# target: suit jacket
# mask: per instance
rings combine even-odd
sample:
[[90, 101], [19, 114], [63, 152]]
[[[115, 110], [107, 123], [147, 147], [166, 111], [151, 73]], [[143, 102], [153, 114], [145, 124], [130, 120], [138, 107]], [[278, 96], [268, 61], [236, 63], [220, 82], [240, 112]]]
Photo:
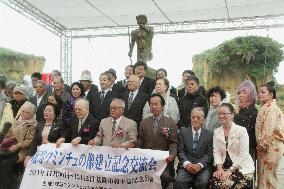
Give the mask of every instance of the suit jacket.
[[43, 116], [44, 109], [48, 99], [48, 95], [49, 94], [45, 93], [42, 98], [39, 105], [37, 106], [37, 95], [34, 96], [29, 99], [29, 101], [37, 107], [36, 115], [36, 120], [39, 122], [44, 121], [44, 114]]
[[[138, 133], [137, 129], [137, 125], [134, 121], [123, 116], [119, 124], [114, 133], [113, 135], [112, 132], [112, 127], [113, 123], [112, 122], [112, 118], [110, 117], [103, 119], [100, 124], [99, 130], [94, 140], [96, 145], [109, 146], [113, 144], [119, 144], [123, 146], [124, 146], [130, 142], [136, 141]], [[121, 135], [118, 135], [117, 132], [122, 129], [122, 131], [123, 131]]]
[[127, 80], [125, 79], [118, 81], [117, 84], [124, 87], [125, 91], [128, 87], [127, 84]]
[[226, 152], [227, 150], [233, 163], [234, 168], [235, 167], [240, 167], [239, 171], [244, 174], [252, 173], [255, 169], [253, 160], [250, 154], [249, 153], [249, 139], [247, 131], [244, 127], [237, 125], [233, 123], [230, 130], [228, 138], [228, 147], [226, 151], [226, 144], [225, 138], [224, 131], [223, 127], [220, 127], [214, 130], [213, 144], [214, 152], [213, 150], [214, 158], [214, 164], [223, 164], [225, 161], [226, 156]]
[[125, 88], [121, 85], [123, 84], [118, 83], [114, 83], [114, 85], [112, 87], [112, 91], [116, 93], [118, 96], [116, 97], [121, 98], [121, 95], [125, 92]]
[[97, 98], [96, 103], [97, 101], [97, 106], [99, 106], [99, 114], [96, 116], [99, 120], [100, 121], [105, 118], [109, 117], [110, 109], [110, 104], [113, 98], [118, 98], [118, 94], [115, 92], [111, 90], [109, 90], [105, 95], [104, 101], [102, 102], [101, 103], [100, 96], [101, 92], [99, 92], [96, 98]]
[[125, 101], [125, 105], [124, 116], [135, 121], [135, 123], [136, 121], [138, 128], [142, 119], [143, 109], [148, 100], [149, 97], [148, 94], [144, 93], [140, 91], [137, 94], [132, 103], [130, 108], [128, 107], [129, 91], [127, 91], [122, 95], [122, 99]]
[[149, 95], [149, 97], [152, 93], [155, 87], [155, 80], [152, 79], [147, 77], [144, 77], [144, 78], [141, 84], [140, 83], [139, 91], [142, 92], [143, 92]]
[[95, 120], [90, 112], [85, 121], [78, 132], [78, 128], [79, 120], [77, 117], [72, 117], [71, 120], [70, 128], [67, 128], [64, 133], [63, 137], [71, 142], [74, 138], [78, 137], [82, 137], [81, 138], [80, 144], [87, 144], [89, 140], [93, 139], [98, 131], [98, 128], [95, 123]]
[[183, 167], [183, 162], [188, 161], [195, 164], [197, 163], [201, 163], [204, 167], [205, 168], [212, 167], [213, 163], [213, 133], [208, 130], [201, 128], [201, 131], [197, 145], [196, 152], [193, 152], [193, 137], [192, 128], [190, 127], [191, 128], [186, 128], [182, 129], [179, 133], [178, 140], [178, 149], [179, 153], [178, 154], [180, 166]]
[[[176, 124], [172, 119], [162, 115], [159, 122], [157, 131], [155, 136], [153, 132], [153, 127], [154, 121], [152, 116], [149, 117], [142, 120], [140, 124], [138, 140], [134, 143], [135, 147], [145, 149], [169, 151], [170, 155], [176, 156], [177, 154], [177, 131], [178, 129]], [[162, 132], [164, 127], [165, 128], [169, 128], [168, 136], [167, 136]]]
[[[44, 127], [45, 123], [44, 121], [42, 122], [38, 122], [37, 125], [33, 139], [33, 140], [29, 149], [28, 156], [32, 156], [36, 153], [37, 149], [37, 146], [40, 146], [42, 143], [42, 134]], [[63, 129], [63, 125], [62, 121], [58, 120], [52, 124], [48, 137], [48, 141], [52, 143], [55, 143], [62, 135]]]
[[99, 95], [97, 86], [93, 85], [92, 86], [86, 97], [86, 98], [89, 102], [89, 112], [92, 114], [96, 121], [97, 125], [99, 124], [100, 116], [99, 117], [100, 113], [100, 103], [96, 102], [100, 100], [100, 95]]

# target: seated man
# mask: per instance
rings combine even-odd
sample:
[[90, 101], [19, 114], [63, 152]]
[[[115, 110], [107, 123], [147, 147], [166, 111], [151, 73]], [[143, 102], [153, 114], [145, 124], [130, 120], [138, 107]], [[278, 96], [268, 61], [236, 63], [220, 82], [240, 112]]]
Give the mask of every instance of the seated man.
[[99, 131], [96, 137], [88, 142], [89, 145], [98, 145], [116, 147], [125, 147], [129, 146], [129, 143], [137, 140], [137, 135], [138, 135], [136, 122], [123, 116], [122, 117], [125, 107], [125, 103], [123, 100], [119, 99], [113, 99], [110, 105], [110, 117], [104, 119], [100, 122]]
[[134, 142], [132, 146], [144, 149], [158, 150], [169, 151], [169, 156], [166, 158], [167, 166], [161, 175], [161, 181], [162, 189], [167, 189], [170, 182], [173, 181], [174, 175], [174, 160], [176, 156], [177, 152], [177, 131], [178, 129], [176, 123], [172, 119], [168, 117], [163, 115], [163, 109], [165, 104], [165, 100], [160, 94], [154, 94], [150, 96], [149, 104], [151, 112], [153, 115], [146, 118], [142, 120], [139, 129], [139, 136], [138, 141]]
[[198, 189], [207, 189], [208, 187], [209, 181], [212, 175], [213, 159], [213, 134], [208, 130], [201, 128], [205, 119], [204, 116], [204, 112], [201, 107], [197, 107], [192, 109], [191, 116], [191, 127], [182, 129], [179, 133], [179, 141], [178, 145], [179, 153], [178, 155], [179, 159], [179, 166], [175, 183], [175, 187], [178, 189], [187, 189], [191, 187]]
[[58, 148], [64, 141], [65, 143], [65, 139], [70, 138], [71, 144], [75, 146], [79, 144], [87, 144], [89, 140], [90, 140], [95, 137], [96, 133], [97, 133], [98, 129], [95, 125], [95, 121], [93, 117], [89, 112], [89, 103], [87, 100], [83, 99], [78, 99], [80, 100], [76, 101], [74, 109], [76, 114], [76, 117], [72, 117], [71, 120], [71, 127], [65, 130], [62, 137], [57, 140], [56, 145]]

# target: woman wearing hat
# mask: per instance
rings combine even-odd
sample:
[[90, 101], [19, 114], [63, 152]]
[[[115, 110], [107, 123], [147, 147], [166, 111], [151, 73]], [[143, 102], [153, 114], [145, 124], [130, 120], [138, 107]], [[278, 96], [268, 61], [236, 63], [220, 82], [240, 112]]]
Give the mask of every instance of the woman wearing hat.
[[22, 163], [26, 157], [34, 135], [36, 127], [37, 122], [35, 118], [36, 107], [29, 102], [25, 102], [21, 107], [21, 114], [18, 119], [14, 121], [11, 127], [5, 137], [3, 141], [0, 145], [0, 177], [1, 189], [6, 189], [15, 188], [14, 184], [16, 184], [15, 179], [13, 175], [15, 172], [15, 165]]
[[237, 113], [234, 118], [234, 122], [238, 125], [242, 126], [246, 128], [249, 136], [249, 152], [255, 162], [256, 158], [256, 145], [255, 126], [257, 114], [257, 109], [255, 105], [256, 103], [257, 93], [254, 84], [249, 80], [245, 80], [239, 87], [237, 91], [237, 101], [238, 109]]
[[7, 103], [6, 104], [3, 113], [3, 115], [0, 126], [0, 131], [1, 133], [4, 128], [4, 125], [6, 125], [5, 127], [11, 126], [11, 125], [14, 121], [19, 119], [20, 116], [22, 111], [21, 109], [22, 105], [26, 103], [27, 101], [27, 93], [25, 88], [20, 86], [16, 86], [13, 91], [13, 99]]

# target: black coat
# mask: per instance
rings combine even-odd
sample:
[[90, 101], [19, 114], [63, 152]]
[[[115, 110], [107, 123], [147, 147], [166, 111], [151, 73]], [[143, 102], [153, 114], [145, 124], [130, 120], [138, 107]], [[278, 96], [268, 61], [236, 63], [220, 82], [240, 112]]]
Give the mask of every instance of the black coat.
[[36, 95], [32, 97], [31, 97], [29, 101], [37, 107], [36, 115], [36, 119], [39, 123], [40, 122], [44, 121], [44, 114], [43, 116], [44, 109], [48, 99], [48, 95], [49, 94], [45, 93], [42, 98], [40, 103], [38, 107], [37, 104], [37, 95]]
[[126, 105], [124, 112], [124, 116], [130, 119], [131, 119], [136, 122], [138, 127], [139, 127], [140, 123], [142, 119], [143, 111], [143, 109], [149, 98], [148, 94], [142, 92], [138, 92], [132, 103], [130, 108], [128, 108], [128, 104], [129, 94], [130, 92], [126, 91], [122, 96], [122, 98], [125, 102], [125, 107]]
[[112, 87], [112, 91], [116, 93], [118, 95], [117, 98], [121, 98], [123, 93], [124, 93], [126, 89], [125, 88], [121, 83], [115, 83]]
[[[180, 99], [185, 96], [187, 92], [186, 91], [185, 87], [181, 88], [183, 89], [178, 90], [178, 98]], [[201, 94], [205, 97], [206, 97], [206, 91], [204, 87], [203, 86], [199, 86], [199, 89], [198, 89]]]
[[97, 97], [95, 98], [99, 98], [95, 101], [97, 102], [97, 106], [99, 106], [99, 114], [95, 117], [99, 119], [99, 121], [100, 121], [105, 118], [109, 117], [110, 113], [110, 104], [112, 100], [112, 99], [120, 97], [119, 96], [116, 92], [112, 91], [108, 91], [105, 95], [105, 97], [103, 101], [104, 102], [101, 102], [100, 97], [101, 93], [99, 92]]
[[79, 119], [76, 117], [71, 118], [70, 127], [65, 129], [63, 136], [65, 138], [65, 142], [71, 142], [74, 138], [78, 137], [82, 137], [81, 138], [80, 144], [87, 144], [89, 140], [95, 138], [97, 131], [98, 133], [99, 128], [100, 127], [96, 126], [95, 120], [92, 115], [93, 114], [89, 114], [86, 119], [79, 131], [78, 133], [78, 129]]
[[[29, 149], [28, 156], [32, 156], [36, 153], [37, 149], [37, 146], [40, 146], [42, 143], [42, 134], [44, 127], [45, 123], [44, 121], [42, 122], [38, 122], [35, 132], [33, 140]], [[57, 140], [62, 136], [63, 132], [63, 125], [62, 121], [58, 120], [59, 121], [55, 121], [52, 125], [48, 136], [48, 141], [52, 143], [56, 143]]]
[[203, 96], [201, 94], [198, 90], [197, 92], [192, 94], [188, 94], [180, 99], [179, 102], [180, 117], [180, 121], [178, 123], [179, 128], [183, 127], [187, 127], [191, 126], [190, 119], [191, 112], [193, 108], [198, 107], [199, 107], [203, 108], [205, 115], [206, 116], [208, 112], [208, 105], [207, 98], [206, 98]]
[[234, 123], [235, 123], [246, 128], [249, 136], [249, 151], [253, 159], [255, 160], [256, 139], [255, 132], [255, 127], [257, 114], [258, 112], [256, 107], [255, 106], [254, 104], [243, 109], [240, 109], [238, 115], [237, 113], [234, 117]]
[[144, 78], [141, 84], [140, 85], [139, 91], [142, 92], [143, 92], [149, 95], [149, 97], [152, 93], [155, 87], [155, 80], [152, 79], [147, 77], [144, 77]]
[[100, 98], [98, 91], [98, 89], [96, 85], [92, 85], [92, 86], [86, 97], [86, 98], [89, 102], [89, 111], [93, 116], [98, 123], [99, 125], [100, 113], [100, 104], [98, 102]]

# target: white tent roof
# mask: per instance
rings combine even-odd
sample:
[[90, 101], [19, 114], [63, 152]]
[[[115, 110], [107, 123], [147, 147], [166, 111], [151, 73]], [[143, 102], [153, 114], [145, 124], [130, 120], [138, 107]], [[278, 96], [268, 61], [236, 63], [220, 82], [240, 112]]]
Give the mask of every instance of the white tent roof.
[[194, 21], [220, 19], [263, 16], [272, 15], [284, 15], [284, 0], [25, 0], [29, 3], [60, 24], [67, 29], [90, 28], [119, 26], [136, 25], [135, 15], [143, 14], [147, 15], [149, 24], [156, 23], [154, 24], [171, 23], [189, 21], [189, 22]]

